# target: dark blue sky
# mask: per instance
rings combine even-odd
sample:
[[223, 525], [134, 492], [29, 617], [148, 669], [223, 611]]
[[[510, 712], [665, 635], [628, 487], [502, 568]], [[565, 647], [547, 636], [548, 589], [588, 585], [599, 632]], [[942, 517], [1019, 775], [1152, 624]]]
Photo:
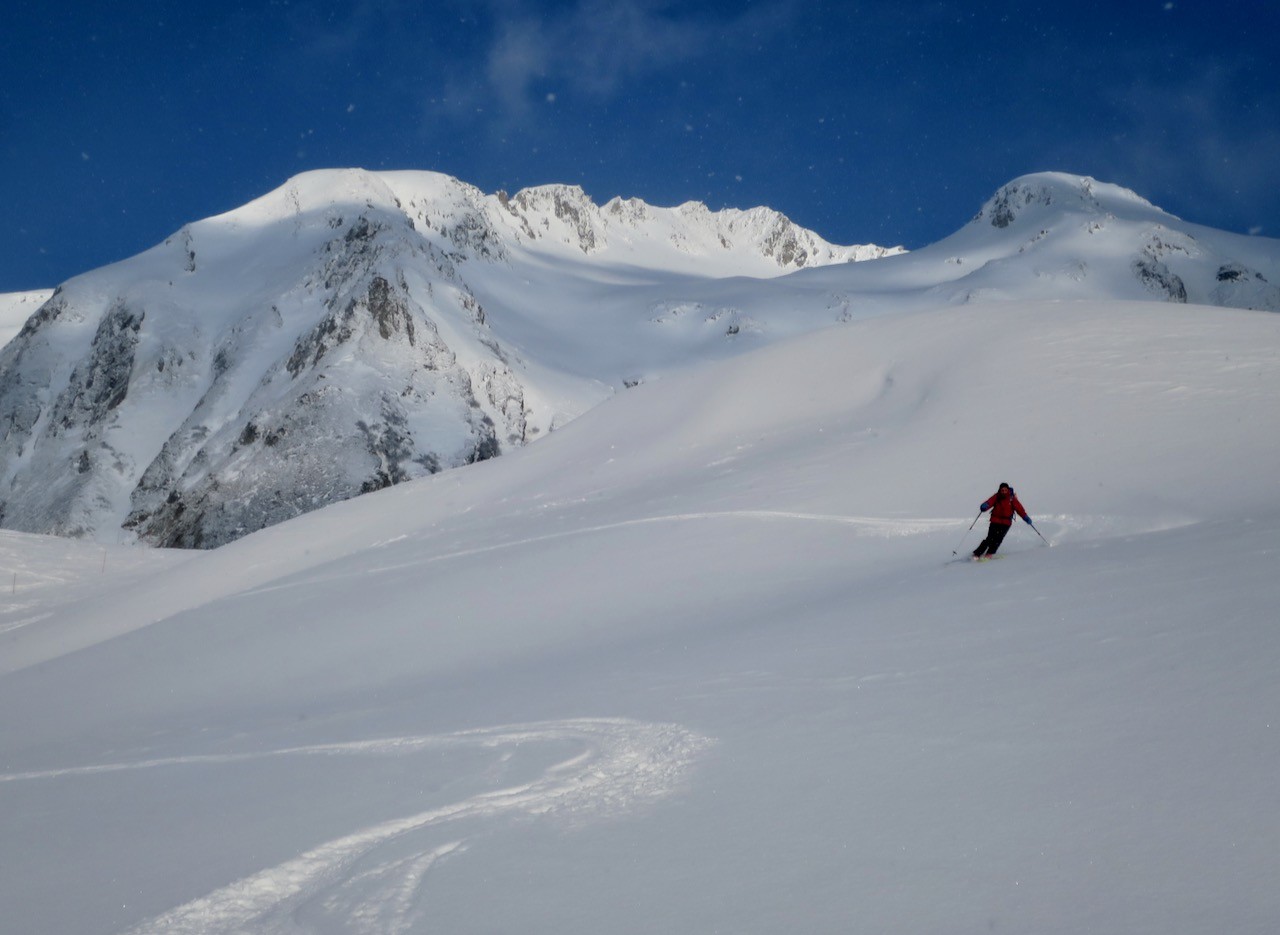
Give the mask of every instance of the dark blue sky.
[[999, 185], [1028, 172], [1054, 168], [1123, 184], [1184, 218], [1230, 230], [1280, 237], [1280, 4], [1273, 0], [1111, 0], [1107, 2], [662, 2], [658, 0], [302, 0], [250, 3], [81, 3], [47, 0], [8, 10], [0, 34], [0, 291], [42, 287], [149, 248], [185, 223], [241, 205], [304, 170], [323, 167], [410, 168], [448, 172], [489, 191], [552, 182], [580, 183], [597, 202], [620, 194], [667, 206], [695, 198], [715, 207], [769, 205], [835, 242], [925, 245], [959, 228]]

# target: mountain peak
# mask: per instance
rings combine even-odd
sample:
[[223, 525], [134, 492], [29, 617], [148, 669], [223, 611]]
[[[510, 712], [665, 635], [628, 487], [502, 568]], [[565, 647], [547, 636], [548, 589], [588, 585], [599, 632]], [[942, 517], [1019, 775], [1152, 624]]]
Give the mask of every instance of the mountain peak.
[[594, 253], [603, 248], [607, 241], [603, 219], [599, 208], [579, 185], [551, 184], [522, 189], [509, 199], [503, 199], [502, 203], [513, 218], [520, 222], [526, 235], [532, 240], [549, 239], [575, 247], [585, 254]]
[[1001, 187], [984, 205], [974, 220], [988, 223], [995, 228], [1004, 229], [1025, 218], [1038, 216], [1049, 210], [1136, 219], [1137, 218], [1177, 220], [1129, 189], [1087, 177], [1055, 172], [1042, 172], [1022, 176]]

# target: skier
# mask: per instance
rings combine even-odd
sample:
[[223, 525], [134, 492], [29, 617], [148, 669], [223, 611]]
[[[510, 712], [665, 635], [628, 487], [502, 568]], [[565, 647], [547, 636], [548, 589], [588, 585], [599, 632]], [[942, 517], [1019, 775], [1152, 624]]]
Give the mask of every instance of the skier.
[[973, 553], [973, 559], [994, 556], [1011, 526], [1015, 513], [1029, 525], [1033, 525], [1031, 519], [1018, 499], [1014, 491], [1008, 483], [1001, 483], [997, 492], [979, 506], [981, 512], [991, 511], [988, 534]]

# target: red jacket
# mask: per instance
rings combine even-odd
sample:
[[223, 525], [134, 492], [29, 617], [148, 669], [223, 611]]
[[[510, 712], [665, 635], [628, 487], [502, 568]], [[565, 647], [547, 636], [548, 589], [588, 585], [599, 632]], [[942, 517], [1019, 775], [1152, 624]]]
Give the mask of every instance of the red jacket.
[[990, 522], [994, 524], [1011, 525], [1015, 514], [1028, 521], [1028, 515], [1014, 492], [1010, 489], [1009, 493], [1004, 495], [998, 492], [984, 502], [980, 507], [983, 512], [991, 510]]

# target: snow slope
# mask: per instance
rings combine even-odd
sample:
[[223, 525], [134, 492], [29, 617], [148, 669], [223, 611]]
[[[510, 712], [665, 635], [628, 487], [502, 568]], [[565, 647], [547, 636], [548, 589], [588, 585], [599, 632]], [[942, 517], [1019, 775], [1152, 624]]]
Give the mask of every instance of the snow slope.
[[[1277, 579], [1280, 316], [1192, 306], [1097, 301], [937, 308], [840, 326], [636, 388], [512, 455], [344, 502], [194, 556], [17, 536], [0, 541], [7, 562], [23, 561], [0, 631], [0, 911], [15, 931], [140, 932], [1141, 932], [1273, 932], [1280, 921], [1276, 631]], [[999, 480], [1013, 482], [1053, 549], [1019, 523], [996, 563], [948, 563], [979, 535], [965, 529]], [[46, 561], [45, 574], [78, 574], [75, 594], [56, 596], [26, 583]]]

